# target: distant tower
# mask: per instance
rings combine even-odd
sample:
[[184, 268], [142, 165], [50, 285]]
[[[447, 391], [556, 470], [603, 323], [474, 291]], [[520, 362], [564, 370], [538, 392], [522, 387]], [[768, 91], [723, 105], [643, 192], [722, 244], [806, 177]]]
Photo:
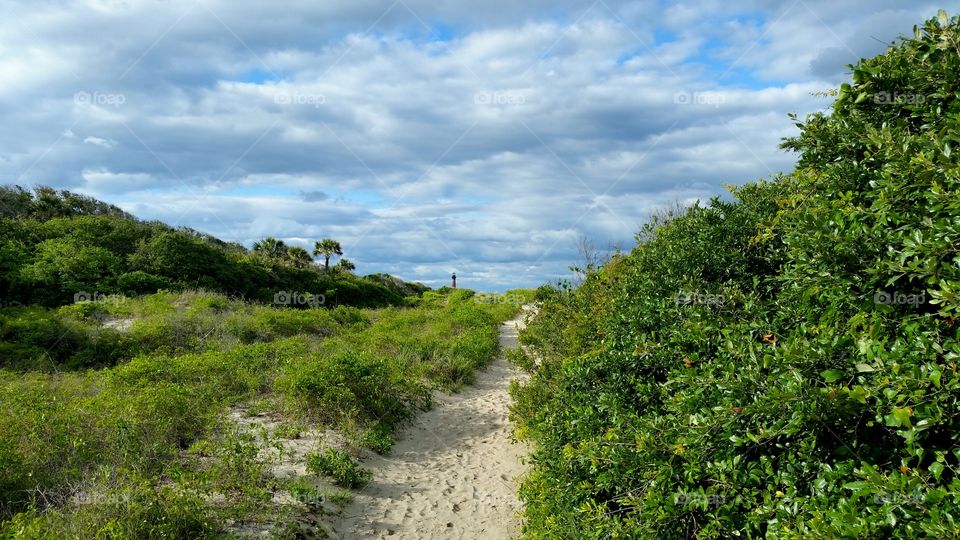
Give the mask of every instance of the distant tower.
[[456, 273], [452, 274], [452, 288], [456, 288]]

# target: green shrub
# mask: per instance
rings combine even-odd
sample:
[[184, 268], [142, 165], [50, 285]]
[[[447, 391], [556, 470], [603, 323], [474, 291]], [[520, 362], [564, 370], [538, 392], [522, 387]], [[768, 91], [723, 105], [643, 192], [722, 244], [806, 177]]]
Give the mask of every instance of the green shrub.
[[82, 346], [85, 340], [79, 325], [62, 319], [40, 307], [0, 309], [0, 356], [0, 366], [9, 367], [25, 366], [37, 369], [44, 369], [43, 363], [55, 365], [67, 359], [73, 351]]
[[288, 483], [286, 488], [294, 499], [305, 505], [311, 509], [316, 509], [321, 508], [323, 501], [327, 498], [321, 489], [311, 484], [304, 478], [298, 478]]
[[335, 490], [326, 494], [327, 498], [333, 503], [342, 508], [351, 504], [354, 500], [353, 495], [349, 492], [341, 490]]
[[24, 539], [61, 539], [108, 538], [125, 539], [148, 538], [212, 538], [217, 536], [217, 527], [205, 512], [204, 503], [199, 497], [170, 487], [156, 487], [148, 482], [138, 482], [119, 489], [97, 494], [93, 503], [44, 513], [32, 511], [19, 514], [11, 520], [0, 525], [0, 533], [5, 537]]
[[351, 459], [349, 455], [344, 452], [331, 448], [327, 448], [319, 453], [311, 453], [307, 455], [307, 471], [317, 474], [331, 477], [337, 485], [352, 488], [362, 487], [368, 483], [371, 477], [370, 471], [364, 469]]
[[374, 418], [386, 423], [393, 425], [409, 417], [414, 409], [422, 406], [426, 399], [426, 389], [416, 381], [408, 380], [396, 365], [386, 360], [348, 350], [329, 356], [313, 357], [304, 362], [290, 366], [277, 382], [278, 386], [316, 415], [332, 421], [361, 418]]
[[586, 275], [582, 286], [544, 287], [536, 293], [542, 308], [520, 340], [534, 347], [542, 363], [527, 385], [513, 387], [518, 432], [535, 443], [534, 468], [521, 487], [528, 537], [649, 538], [955, 538], [960, 536], [960, 484], [954, 474], [960, 464], [960, 376], [955, 368], [960, 347], [956, 216], [960, 215], [957, 115], [960, 108], [960, 19], [942, 15], [918, 29], [917, 36], [853, 67], [853, 83], [843, 85], [829, 114], [815, 114], [798, 123], [802, 134], [784, 145], [802, 153], [795, 173], [733, 189], [734, 201], [717, 200], [657, 218], [640, 232], [635, 250]]
[[360, 446], [371, 449], [379, 454], [384, 454], [388, 453], [394, 442], [390, 427], [380, 423], [376, 423], [373, 427], [366, 429], [360, 437], [357, 442]]
[[523, 348], [518, 347], [516, 348], [507, 350], [505, 354], [508, 361], [527, 372], [535, 371], [536, 365], [533, 358], [525, 352]]
[[269, 444], [269, 440], [260, 440], [257, 435], [236, 427], [230, 426], [215, 434], [212, 438], [202, 442], [210, 445], [201, 444], [195, 445], [193, 449], [206, 457], [198, 471], [191, 479], [192, 484], [202, 486], [203, 492], [223, 495], [231, 503], [219, 511], [220, 516], [232, 519], [250, 519], [255, 517], [273, 497], [274, 482], [267, 472], [267, 460], [262, 454], [261, 449]]
[[299, 439], [304, 429], [304, 426], [298, 422], [289, 422], [287, 423], [283, 423], [277, 426], [273, 431], [272, 435], [275, 437], [285, 439]]
[[342, 305], [336, 307], [329, 312], [330, 316], [340, 324], [346, 326], [354, 326], [362, 328], [366, 327], [371, 323], [370, 318], [357, 308]]
[[128, 272], [121, 274], [117, 277], [117, 289], [123, 293], [131, 295], [149, 294], [164, 289], [172, 288], [173, 284], [169, 279], [138, 270], [132, 272]]

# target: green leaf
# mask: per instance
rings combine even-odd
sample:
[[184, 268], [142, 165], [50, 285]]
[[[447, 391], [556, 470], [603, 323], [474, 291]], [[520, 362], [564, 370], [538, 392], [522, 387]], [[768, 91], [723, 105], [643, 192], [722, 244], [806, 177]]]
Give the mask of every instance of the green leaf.
[[838, 380], [844, 376], [844, 372], [837, 370], [824, 370], [820, 374], [828, 384]]
[[912, 412], [908, 407], [896, 407], [892, 410], [891, 414], [896, 420], [898, 422], [897, 426], [905, 426], [909, 427], [911, 424], [910, 419]]
[[862, 373], [865, 372], [874, 372], [875, 370], [873, 367], [867, 364], [863, 363], [857, 363], [855, 367], [856, 367], [857, 371]]
[[944, 467], [942, 463], [938, 462], [934, 462], [928, 467], [928, 471], [932, 474], [937, 481], [939, 481], [943, 471]]
[[864, 481], [856, 481], [843, 484], [843, 487], [852, 491], [856, 493], [869, 490], [873, 486], [870, 482]]

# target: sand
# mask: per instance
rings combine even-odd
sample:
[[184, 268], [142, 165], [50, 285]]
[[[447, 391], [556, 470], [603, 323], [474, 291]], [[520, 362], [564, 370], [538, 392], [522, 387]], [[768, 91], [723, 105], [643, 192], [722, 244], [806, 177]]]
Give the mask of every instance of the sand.
[[[527, 449], [512, 440], [508, 412], [510, 401], [508, 390], [510, 380], [523, 377], [520, 371], [506, 361], [502, 355], [490, 365], [477, 373], [475, 383], [452, 395], [436, 394], [434, 408], [418, 415], [412, 424], [398, 434], [396, 443], [387, 456], [365, 455], [362, 464], [373, 471], [372, 481], [355, 495], [355, 501], [334, 518], [328, 533], [334, 538], [503, 539], [515, 537], [519, 531], [517, 514], [521, 507], [517, 497], [517, 478], [526, 470], [523, 461]], [[500, 343], [503, 350], [517, 347], [517, 331], [522, 322], [522, 315], [500, 326]]]

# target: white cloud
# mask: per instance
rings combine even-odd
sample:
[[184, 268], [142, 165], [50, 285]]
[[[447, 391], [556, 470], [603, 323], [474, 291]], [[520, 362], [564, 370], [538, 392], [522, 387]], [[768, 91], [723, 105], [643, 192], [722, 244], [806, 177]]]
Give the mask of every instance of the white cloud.
[[[854, 56], [874, 54], [897, 35], [936, 11], [931, 4], [878, 0], [868, 9], [860, 2], [834, 0], [658, 3], [614, 0], [596, 5], [564, 0], [478, 3], [411, 0], [392, 6], [379, 2], [297, 0], [278, 6], [251, 0], [207, 0], [203, 6], [190, 0], [142, 1], [88, 0], [85, 4], [38, 3], [11, 8], [15, 17], [0, 18], [0, 67], [6, 79], [0, 90], [0, 181], [46, 183], [98, 196], [142, 217], [187, 225], [247, 244], [267, 234], [302, 243], [313, 237], [337, 236], [362, 272], [385, 271], [442, 285], [455, 268], [464, 285], [494, 288], [538, 283], [562, 275], [576, 256], [576, 238], [587, 234], [598, 245], [629, 245], [639, 223], [659, 205], [722, 194], [723, 183], [740, 183], [792, 167], [794, 157], [776, 149], [781, 138], [796, 132], [786, 113], [815, 111], [827, 104], [810, 93], [834, 85]], [[74, 133], [96, 133], [80, 140]]]
[[85, 144], [89, 144], [107, 149], [111, 149], [117, 145], [117, 141], [110, 139], [106, 139], [98, 137], [92, 136], [87, 136], [83, 141]]
[[159, 180], [146, 173], [117, 173], [104, 168], [98, 169], [86, 169], [81, 172], [84, 183], [79, 190], [97, 196], [109, 199], [111, 195], [147, 190], [162, 185]]

